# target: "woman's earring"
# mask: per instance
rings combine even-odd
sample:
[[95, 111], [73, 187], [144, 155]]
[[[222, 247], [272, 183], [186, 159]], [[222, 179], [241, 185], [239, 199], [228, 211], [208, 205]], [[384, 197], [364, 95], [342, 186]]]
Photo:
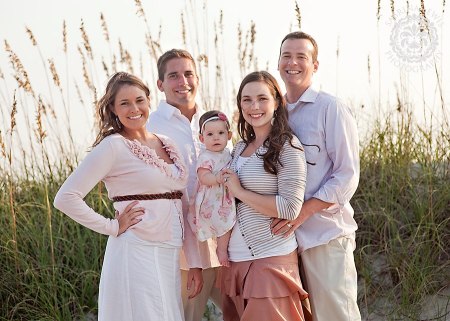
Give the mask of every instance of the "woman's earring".
[[115, 119], [116, 123], [118, 128], [121, 129], [122, 127], [122, 125], [117, 115], [116, 114]]
[[277, 117], [276, 111], [276, 109], [273, 114], [273, 116], [270, 122], [271, 124], [271, 126], [273, 126], [275, 121], [276, 115]]

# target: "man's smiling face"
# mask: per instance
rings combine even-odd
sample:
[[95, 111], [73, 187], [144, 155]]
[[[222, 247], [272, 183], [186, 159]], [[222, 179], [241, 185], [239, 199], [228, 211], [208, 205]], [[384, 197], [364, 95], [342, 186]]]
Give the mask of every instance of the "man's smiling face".
[[168, 61], [166, 67], [163, 80], [158, 80], [157, 83], [159, 89], [165, 93], [167, 103], [177, 108], [184, 107], [191, 107], [195, 106], [195, 99], [199, 81], [192, 61], [186, 58], [175, 58]]
[[286, 39], [281, 46], [278, 68], [282, 79], [287, 87], [295, 86], [303, 91], [307, 89], [312, 84], [312, 76], [317, 70], [318, 66], [318, 62], [313, 59], [314, 46], [309, 39]]

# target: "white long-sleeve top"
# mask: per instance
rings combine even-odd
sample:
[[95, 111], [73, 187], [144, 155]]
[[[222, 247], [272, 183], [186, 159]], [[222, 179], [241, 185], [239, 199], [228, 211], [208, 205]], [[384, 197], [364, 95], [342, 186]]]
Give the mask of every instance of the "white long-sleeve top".
[[[105, 138], [96, 146], [92, 150], [63, 184], [54, 199], [54, 206], [74, 220], [92, 230], [105, 235], [117, 236], [119, 228], [118, 220], [105, 217], [98, 213], [87, 204], [83, 199], [95, 186], [99, 181], [103, 181], [108, 192], [108, 197], [142, 194], [156, 194], [184, 190], [187, 182], [187, 173], [183, 158], [173, 142], [165, 136], [157, 135], [174, 164], [169, 164], [159, 158], [155, 151], [141, 144], [137, 141], [131, 141], [118, 134], [114, 134]], [[177, 245], [172, 242], [175, 238], [179, 247], [181, 243], [181, 235], [176, 235], [182, 226], [181, 200], [159, 199], [140, 201], [137, 206], [145, 208], [145, 214], [140, 222], [128, 229], [143, 240], [155, 242], [167, 242], [173, 245]], [[124, 208], [132, 201], [114, 202], [114, 208], [122, 213]]]
[[189, 201], [194, 195], [197, 182], [196, 164], [199, 153], [204, 147], [199, 140], [199, 129], [198, 122], [200, 117], [204, 112], [201, 108], [197, 107], [196, 112], [192, 118], [191, 122], [175, 107], [169, 104], [165, 100], [161, 100], [156, 110], [150, 114], [147, 127], [149, 131], [162, 134], [169, 137], [175, 142], [184, 158], [189, 174], [186, 195], [182, 200], [183, 206], [183, 213], [185, 221], [185, 238], [183, 244], [183, 249], [180, 256], [180, 265], [181, 269], [186, 270], [190, 268], [201, 268], [205, 269], [220, 266], [216, 253], [216, 243], [214, 239], [209, 239], [203, 242], [199, 242], [189, 226], [188, 219]]
[[341, 236], [345, 236], [354, 239], [357, 225], [353, 217], [354, 212], [349, 202], [358, 187], [360, 169], [359, 162], [359, 142], [356, 122], [353, 117], [350, 109], [335, 97], [316, 89], [311, 85], [303, 94], [296, 103], [287, 105], [289, 116], [289, 124], [301, 142], [305, 150], [307, 165], [307, 175], [305, 195], [305, 201], [313, 197], [334, 204], [327, 209], [314, 214], [296, 230], [296, 234], [300, 252], [322, 244], [326, 244], [331, 240]]

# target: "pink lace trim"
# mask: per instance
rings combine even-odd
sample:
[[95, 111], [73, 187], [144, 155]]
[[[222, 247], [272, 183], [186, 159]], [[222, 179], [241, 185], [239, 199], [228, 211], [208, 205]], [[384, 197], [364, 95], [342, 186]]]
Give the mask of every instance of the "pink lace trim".
[[157, 136], [163, 143], [163, 147], [167, 152], [170, 158], [174, 163], [180, 172], [178, 176], [174, 178], [174, 174], [170, 166], [170, 165], [160, 158], [153, 149], [141, 144], [139, 141], [135, 140], [131, 141], [127, 139], [125, 139], [126, 144], [130, 149], [132, 153], [142, 160], [147, 164], [154, 166], [162, 172], [168, 176], [180, 181], [184, 182], [187, 178], [186, 168], [182, 159], [179, 154], [178, 149], [170, 142], [164, 139], [163, 137]]

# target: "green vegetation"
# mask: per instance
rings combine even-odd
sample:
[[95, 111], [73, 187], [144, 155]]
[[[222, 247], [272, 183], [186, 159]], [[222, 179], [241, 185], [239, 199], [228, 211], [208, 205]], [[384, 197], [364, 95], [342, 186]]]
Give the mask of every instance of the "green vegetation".
[[[415, 125], [410, 115], [406, 114], [394, 122], [390, 116], [383, 121], [378, 120], [374, 129], [363, 143], [361, 151], [361, 176], [359, 188], [354, 198], [355, 217], [358, 223], [357, 240], [358, 247], [355, 254], [359, 274], [361, 278], [359, 291], [360, 307], [368, 311], [385, 316], [380, 320], [447, 320], [450, 309], [449, 285], [450, 273], [450, 141], [449, 127], [443, 127], [434, 133]], [[423, 308], [432, 304], [440, 304], [440, 310], [425, 318]]]

